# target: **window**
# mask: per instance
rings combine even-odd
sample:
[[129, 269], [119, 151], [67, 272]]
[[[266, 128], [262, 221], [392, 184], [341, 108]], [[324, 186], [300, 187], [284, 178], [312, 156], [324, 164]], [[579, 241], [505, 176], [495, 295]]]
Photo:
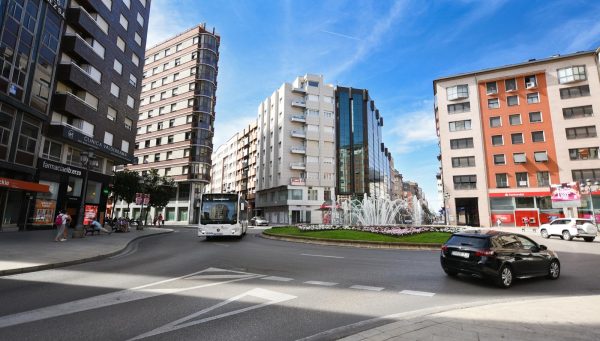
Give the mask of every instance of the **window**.
[[113, 140], [113, 134], [109, 133], [110, 132], [105, 132], [104, 139], [104, 143], [108, 145], [112, 146]]
[[192, 75], [196, 74], [196, 67], [192, 67], [190, 70], [190, 74]]
[[538, 152], [534, 152], [534, 160], [537, 162], [547, 162], [548, 160], [548, 156], [546, 151], [536, 151]]
[[46, 139], [44, 143], [44, 145], [42, 153], [42, 157], [55, 161], [60, 162], [61, 160], [62, 148], [62, 144]]
[[544, 142], [545, 140], [544, 132], [542, 131], [535, 131], [531, 133], [532, 138], [532, 142]]
[[124, 140], [122, 140], [121, 150], [127, 153], [129, 153], [129, 142]]
[[457, 121], [449, 122], [449, 130], [452, 131], [459, 131], [470, 130], [471, 128], [471, 120], [463, 120], [461, 121]]
[[156, 101], [156, 99], [155, 95], [151, 95], [149, 98], [149, 103], [152, 103]]
[[473, 148], [473, 138], [463, 138], [461, 139], [451, 139], [450, 142], [451, 149], [466, 149]]
[[165, 85], [168, 81], [168, 78], [167, 77], [163, 77], [161, 80], [161, 85]]
[[559, 69], [557, 70], [559, 82], [561, 84], [569, 83], [588, 79], [586, 78], [586, 70], [584, 65], [580, 65], [578, 66], [573, 66], [565, 68]]
[[515, 173], [516, 183], [517, 181], [517, 187], [528, 187], [528, 173], [524, 172], [519, 172]]
[[599, 148], [597, 147], [591, 147], [587, 148], [581, 148], [569, 149], [569, 155], [571, 160], [579, 160], [598, 159], [598, 152]]
[[179, 73], [174, 73], [173, 76], [173, 81], [175, 81], [179, 79]]
[[503, 136], [501, 135], [495, 135], [493, 136], [492, 137], [492, 145], [496, 146], [503, 145]]
[[542, 117], [541, 112], [530, 112], [529, 115], [529, 119], [530, 123], [535, 123], [542, 122]]
[[129, 95], [127, 95], [127, 106], [128, 106], [133, 109], [135, 107], [135, 103], [134, 98]]
[[573, 181], [578, 181], [583, 182], [587, 180], [587, 179], [591, 179], [593, 181], [600, 181], [600, 168], [595, 168], [597, 169], [590, 169], [572, 170], [572, 175]]
[[447, 105], [448, 113], [451, 114], [467, 112], [471, 111], [470, 110], [470, 102], [465, 102], [461, 103], [451, 104]]
[[131, 59], [133, 64], [136, 66], [139, 66], [139, 57], [134, 53], [132, 53]]
[[137, 85], [137, 78], [132, 74], [130, 74], [129, 81], [130, 84], [134, 87], [138, 86]]
[[501, 118], [498, 116], [494, 117], [490, 117], [490, 127], [500, 127], [501, 125]]
[[493, 99], [488, 99], [488, 108], [491, 109], [499, 108], [500, 107], [499, 103], [499, 99], [497, 98], [491, 98]]
[[590, 96], [590, 92], [589, 85], [581, 85], [583, 86], [578, 86], [560, 89], [560, 95], [561, 99], [577, 98], [578, 97]]
[[130, 0], [123, 0], [123, 2], [127, 8], [130, 8]]
[[505, 173], [498, 173], [500, 174], [496, 174], [496, 187], [499, 188], [508, 188], [508, 175]]
[[550, 186], [550, 181], [549, 172], [547, 171], [540, 171], [536, 173], [537, 182], [537, 186], [540, 187], [545, 187]]
[[188, 99], [188, 101], [187, 106], [189, 107], [193, 107], [194, 101], [194, 99]]
[[310, 81], [309, 79], [308, 84], [308, 86], [314, 87], [318, 87], [319, 86], [319, 82], [315, 81]]
[[523, 134], [521, 133], [515, 133], [511, 134], [511, 140], [512, 144], [522, 144], [524, 143]]
[[493, 157], [495, 166], [496, 165], [502, 165], [506, 164], [505, 155], [503, 154], [495, 154]]
[[119, 37], [117, 37], [117, 45], [120, 50], [124, 52], [125, 52], [125, 43], [123, 39]]
[[162, 138], [158, 137], [160, 138], [156, 138], [155, 143], [156, 146], [160, 146], [162, 143]]
[[117, 111], [111, 107], [109, 106], [107, 109], [107, 118], [112, 121], [115, 121], [117, 117]]
[[122, 73], [122, 64], [116, 59], [115, 59], [113, 64], [113, 68], [117, 73], [121, 75]]
[[486, 93], [489, 95], [496, 94], [498, 93], [497, 84], [495, 81], [493, 82], [487, 82], [486, 85]]
[[174, 135], [169, 135], [167, 139], [167, 143], [170, 144], [172, 144], [174, 141]]
[[507, 92], [509, 92], [517, 90], [517, 84], [515, 79], [513, 78], [511, 79], [509, 79], [505, 80], [505, 88]]
[[118, 98], [119, 97], [120, 89], [116, 84], [112, 83], [111, 82], [111, 87], [110, 91], [112, 95]]
[[447, 99], [450, 100], [463, 99], [468, 98], [468, 85], [464, 84], [465, 85], [458, 85], [453, 87], [449, 87], [446, 89], [447, 93]]
[[471, 167], [475, 167], [475, 157], [473, 156], [469, 156], [467, 157], [453, 157], [452, 160], [452, 167], [455, 168]]
[[592, 105], [588, 105], [586, 106], [573, 107], [567, 108], [563, 108], [563, 116], [565, 119], [569, 119], [587, 117], [593, 116], [593, 110]]
[[318, 191], [315, 189], [308, 189], [308, 200], [318, 200]]
[[181, 61], [181, 60], [180, 58], [176, 58], [174, 61], [174, 66], [179, 66]]
[[127, 118], [125, 118], [124, 121], [124, 125], [127, 130], [132, 130], [132, 125], [133, 123], [131, 119]]
[[189, 83], [189, 90], [191, 91], [195, 90], [195, 83]]
[[163, 128], [163, 122], [158, 122], [157, 125], [157, 131], [162, 130]]
[[323, 96], [323, 101], [324, 103], [328, 103], [333, 104], [334, 102], [334, 98], [331, 96]]
[[585, 127], [566, 128], [566, 133], [567, 139], [577, 139], [595, 137], [597, 136], [596, 131], [596, 127], [594, 126], [583, 126]]
[[122, 27], [126, 30], [127, 30], [128, 26], [128, 21], [121, 13], [119, 21]]
[[171, 160], [172, 158], [173, 151], [172, 153], [172, 151], [168, 151], [166, 154], [166, 158], [167, 160]]
[[160, 153], [155, 153], [154, 156], [154, 162], [156, 162], [160, 161]]
[[167, 70], [169, 67], [169, 63], [165, 63], [164, 65], [163, 63], [163, 71]]
[[521, 119], [521, 115], [519, 114], [512, 114], [514, 115], [510, 115], [509, 118], [510, 125], [520, 125], [522, 124]]
[[191, 132], [185, 132], [185, 140], [190, 140], [191, 138]]
[[463, 175], [459, 176], [455, 176], [453, 177], [454, 189], [460, 190], [461, 189], [476, 189], [476, 175]]
[[175, 119], [170, 119], [169, 122], [169, 128], [171, 128], [175, 126]]
[[142, 39], [140, 35], [136, 32], [135, 31], [134, 40], [135, 40], [137, 44], [141, 46], [142, 44]]
[[513, 162], [516, 163], [526, 163], [526, 154], [524, 153], [514, 153], [513, 156]]
[[539, 97], [539, 93], [536, 92], [536, 93], [527, 94], [527, 103], [530, 104], [539, 103], [540, 101]]
[[515, 106], [519, 104], [518, 96], [516, 95], [514, 96], [508, 96], [507, 99], [507, 105], [510, 106]]
[[164, 91], [160, 93], [160, 99], [162, 100], [166, 98], [166, 91]]
[[139, 22], [139, 25], [143, 27], [144, 25], [144, 19], [140, 13], [137, 13], [137, 19], [136, 17], [138, 24]]
[[188, 148], [186, 149], [184, 149], [184, 157], [189, 157], [190, 155], [190, 149]]
[[531, 75], [529, 76], [525, 76], [525, 81], [526, 89], [529, 89], [537, 87], [537, 80], [535, 75]]
[[149, 148], [150, 146], [150, 140], [146, 140], [145, 143], [145, 148]]

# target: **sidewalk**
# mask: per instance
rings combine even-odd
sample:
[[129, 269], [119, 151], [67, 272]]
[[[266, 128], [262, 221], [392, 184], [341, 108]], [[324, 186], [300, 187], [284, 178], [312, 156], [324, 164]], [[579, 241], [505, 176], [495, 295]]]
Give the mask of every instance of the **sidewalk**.
[[84, 238], [70, 239], [64, 242], [53, 242], [56, 230], [29, 231], [21, 232], [0, 232], [0, 276], [25, 272], [37, 271], [87, 262], [111, 256], [118, 253], [124, 249], [134, 240], [149, 236], [173, 232], [174, 229], [147, 227], [142, 230], [132, 230], [128, 233], [118, 233], [95, 235], [88, 235]]
[[600, 340], [600, 315], [597, 310], [600, 305], [600, 295], [592, 296], [558, 297], [489, 304], [475, 307], [446, 307], [444, 311], [436, 312], [430, 309], [387, 317], [398, 321], [341, 339], [345, 341], [367, 341], [392, 340], [396, 341], [421, 340], [526, 340], [537, 341], [588, 340]]

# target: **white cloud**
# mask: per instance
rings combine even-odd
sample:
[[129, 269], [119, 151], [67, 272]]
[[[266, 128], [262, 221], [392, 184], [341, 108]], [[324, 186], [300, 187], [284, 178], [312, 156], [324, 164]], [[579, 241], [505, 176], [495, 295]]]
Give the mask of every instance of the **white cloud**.
[[241, 131], [245, 128], [252, 122], [256, 120], [256, 115], [248, 115], [250, 116], [239, 117], [235, 119], [225, 120], [221, 120], [217, 117], [215, 121], [215, 134], [213, 138], [213, 150], [216, 150], [221, 145], [228, 141], [234, 134]]
[[164, 0], [153, 0], [151, 3], [146, 48], [149, 48], [184, 31], [194, 25], [188, 25], [188, 20], [179, 20], [175, 18], [181, 18], [183, 13], [180, 11], [178, 6], [173, 6], [172, 1]]
[[420, 103], [418, 109], [408, 112], [391, 114], [391, 117], [386, 124], [384, 117], [384, 140], [389, 149], [394, 153], [398, 154], [402, 154], [414, 151], [420, 148], [429, 147], [437, 143], [437, 139], [433, 109], [433, 101], [429, 100], [425, 100]]

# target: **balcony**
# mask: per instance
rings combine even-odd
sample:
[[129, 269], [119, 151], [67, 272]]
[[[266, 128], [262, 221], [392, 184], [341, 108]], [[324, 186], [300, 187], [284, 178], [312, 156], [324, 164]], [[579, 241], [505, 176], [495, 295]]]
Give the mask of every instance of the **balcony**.
[[292, 177], [291, 179], [290, 177], [290, 185], [295, 186], [302, 186], [306, 185], [306, 180], [303, 178]]
[[291, 153], [298, 154], [306, 154], [306, 148], [304, 147], [292, 147], [290, 150]]
[[306, 89], [301, 87], [299, 88], [292, 87], [292, 92], [294, 92], [302, 94], [306, 94]]
[[294, 163], [290, 163], [290, 168], [294, 170], [305, 170], [306, 168], [306, 164], [301, 162], [296, 162]]
[[302, 115], [295, 115], [291, 116], [291, 122], [296, 122], [305, 123], [306, 121], [306, 116]]
[[68, 23], [78, 29], [86, 32], [93, 37], [97, 37], [104, 33], [100, 28], [92, 16], [83, 8], [79, 7], [80, 8], [68, 8], [66, 11], [66, 18]]
[[71, 93], [55, 93], [53, 96], [53, 110], [64, 113], [68, 113], [86, 121], [92, 122], [98, 117], [98, 113], [94, 107], [87, 103], [82, 99]]
[[58, 80], [66, 83], [75, 85], [76, 88], [83, 89], [91, 93], [98, 94], [104, 92], [100, 84], [99, 80], [90, 73], [86, 72], [83, 68], [73, 63], [68, 64], [59, 64], [57, 70], [57, 76]]
[[293, 100], [291, 104], [292, 106], [304, 108], [306, 107], [306, 102], [303, 100]]
[[104, 63], [100, 57], [95, 51], [93, 47], [80, 36], [75, 34], [65, 34], [61, 42], [61, 45], [64, 51], [72, 53], [79, 56], [84, 59], [88, 63], [94, 65], [101, 65]]
[[293, 130], [292, 129], [291, 134], [292, 137], [303, 138], [303, 139], [306, 138], [306, 133], [305, 131], [297, 130]]

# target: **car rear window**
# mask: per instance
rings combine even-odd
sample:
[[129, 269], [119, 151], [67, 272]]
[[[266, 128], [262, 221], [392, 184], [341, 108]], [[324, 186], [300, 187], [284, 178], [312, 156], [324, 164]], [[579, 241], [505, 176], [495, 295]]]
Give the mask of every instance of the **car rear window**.
[[453, 235], [446, 243], [447, 245], [454, 246], [468, 246], [478, 248], [483, 248], [487, 247], [488, 243], [488, 239], [487, 238], [467, 236]]

